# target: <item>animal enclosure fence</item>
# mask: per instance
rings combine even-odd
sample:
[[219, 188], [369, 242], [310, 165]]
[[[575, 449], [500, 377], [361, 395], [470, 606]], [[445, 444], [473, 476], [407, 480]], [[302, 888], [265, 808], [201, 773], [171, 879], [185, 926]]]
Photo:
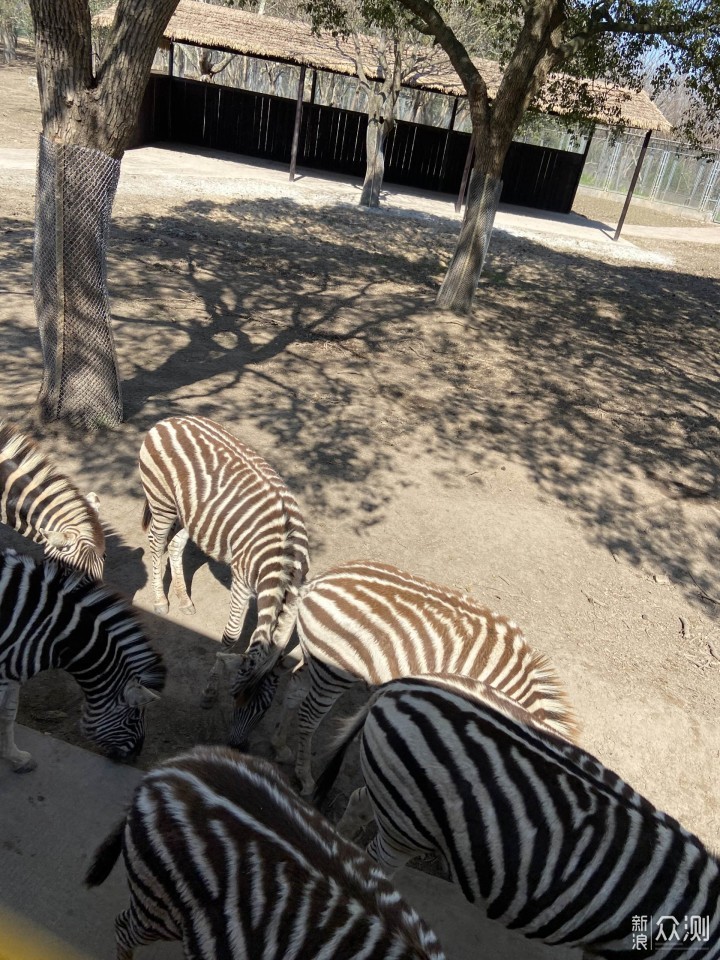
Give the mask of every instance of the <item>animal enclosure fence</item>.
[[[634, 192], [634, 197], [682, 207], [704, 218], [720, 222], [720, 153], [706, 158], [701, 158], [687, 146], [666, 140], [651, 139]], [[643, 135], [631, 131], [613, 139], [610, 130], [603, 129], [597, 131], [592, 141], [580, 184], [606, 192], [626, 193], [641, 149]]]
[[[216, 84], [153, 74], [144, 97], [135, 145], [157, 141], [175, 141], [289, 164], [291, 157], [296, 101], [290, 98], [227, 87]], [[385, 181], [411, 187], [454, 194], [459, 190], [470, 143], [469, 132], [398, 120], [387, 141], [385, 160]], [[581, 173], [585, 155], [522, 143], [513, 143], [505, 164], [501, 202], [569, 213]], [[304, 166], [359, 177], [365, 174], [367, 114], [311, 102], [303, 102], [297, 163]]]

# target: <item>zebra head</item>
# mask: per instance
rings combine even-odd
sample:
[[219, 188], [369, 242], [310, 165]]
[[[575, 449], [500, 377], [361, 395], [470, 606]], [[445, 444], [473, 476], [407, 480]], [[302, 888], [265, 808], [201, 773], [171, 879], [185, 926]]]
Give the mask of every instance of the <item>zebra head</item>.
[[119, 697], [109, 703], [86, 702], [81, 722], [81, 729], [84, 735], [97, 744], [110, 759], [120, 761], [133, 760], [139, 753], [143, 746], [145, 735], [145, 710], [148, 705], [159, 699], [159, 695], [141, 683], [136, 678], [127, 683]]
[[80, 505], [80, 516], [57, 530], [39, 530], [46, 545], [45, 555], [85, 574], [95, 581], [102, 580], [105, 558], [105, 537], [99, 518], [99, 497], [91, 491], [84, 497], [77, 495]]
[[216, 658], [235, 673], [231, 689], [234, 705], [229, 741], [231, 746], [238, 747], [243, 745], [251, 731], [265, 714], [272, 703], [279, 680], [279, 674], [275, 667], [281, 654], [281, 650], [274, 648], [268, 649], [265, 644], [249, 648], [244, 654], [219, 653]]

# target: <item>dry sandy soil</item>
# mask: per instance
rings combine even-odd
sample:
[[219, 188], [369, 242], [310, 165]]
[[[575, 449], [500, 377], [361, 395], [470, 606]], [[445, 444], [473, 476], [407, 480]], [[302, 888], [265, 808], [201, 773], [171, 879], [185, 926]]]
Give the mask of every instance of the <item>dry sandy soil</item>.
[[[37, 437], [84, 490], [98, 491], [110, 530], [107, 578], [145, 611], [151, 610], [146, 544], [139, 523], [142, 497], [135, 461], [145, 430], [166, 415], [196, 412], [215, 418], [264, 455], [288, 481], [306, 514], [315, 574], [342, 560], [365, 557], [385, 560], [466, 591], [521, 623], [531, 643], [549, 655], [566, 684], [581, 723], [583, 745], [712, 845], [720, 845], [718, 685], [720, 678], [718, 457], [720, 380], [720, 250], [707, 244], [641, 241], [636, 258], [619, 261], [602, 245], [555, 250], [539, 235], [519, 237], [496, 231], [473, 316], [463, 319], [434, 310], [433, 299], [457, 236], [457, 219], [391, 210], [367, 213], [335, 196], [306, 195], [303, 202], [266, 188], [238, 187], [238, 193], [157, 171], [141, 180], [123, 177], [114, 210], [108, 273], [127, 420], [118, 431], [87, 439], [45, 432]], [[199, 693], [227, 613], [229, 571], [190, 550], [186, 569], [199, 615], [194, 618], [142, 616], [170, 668], [166, 694], [152, 714], [142, 764], [192, 744], [224, 739], [229, 715], [227, 698], [212, 712], [199, 709]], [[0, 414], [26, 425], [41, 377], [32, 299], [33, 173], [0, 170], [0, 320], [2, 327]], [[20, 721], [76, 743], [80, 693], [63, 674], [47, 674], [25, 685]], [[35, 147], [39, 120], [30, 62], [0, 69], [0, 141], [4, 147]], [[585, 199], [581, 213], [613, 222], [618, 209]], [[267, 752], [272, 716], [258, 729], [254, 749]], [[642, 262], [646, 253], [663, 254], [669, 266]], [[13, 533], [3, 532], [1, 542], [28, 549]]]

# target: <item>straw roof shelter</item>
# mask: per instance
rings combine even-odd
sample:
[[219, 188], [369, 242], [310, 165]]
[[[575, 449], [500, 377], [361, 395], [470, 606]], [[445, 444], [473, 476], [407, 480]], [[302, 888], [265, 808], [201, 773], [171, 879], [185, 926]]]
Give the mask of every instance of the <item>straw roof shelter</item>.
[[[189, 0], [181, 0], [164, 33], [164, 45], [178, 43], [204, 47], [353, 77], [357, 76], [357, 49], [353, 38], [334, 37], [329, 31], [314, 34], [309, 24], [263, 16], [237, 9]], [[598, 81], [586, 84], [590, 91], [599, 90], [606, 101], [606, 108], [598, 111], [595, 121], [611, 125], [621, 122], [626, 126], [667, 132], [672, 127], [646, 93], [611, 87]], [[431, 47], [404, 84], [409, 87], [459, 97], [465, 97], [465, 89], [442, 47]], [[361, 36], [358, 40], [366, 73], [373, 79], [382, 79], [377, 52], [371, 37]], [[476, 64], [486, 82], [491, 98], [497, 90], [503, 74], [498, 63], [477, 58]], [[111, 26], [117, 8], [113, 5], [95, 16], [92, 23], [101, 28]], [[540, 105], [547, 113], [564, 113], [561, 103], [550, 95]]]

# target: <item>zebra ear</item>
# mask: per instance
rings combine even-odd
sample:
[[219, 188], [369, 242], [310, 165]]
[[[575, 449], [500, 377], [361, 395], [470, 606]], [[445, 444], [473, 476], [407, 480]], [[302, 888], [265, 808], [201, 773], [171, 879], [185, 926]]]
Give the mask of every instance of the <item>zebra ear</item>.
[[99, 508], [100, 500], [97, 494], [93, 492], [89, 492], [85, 497], [85, 499], [88, 505], [94, 512], [99, 517]]
[[238, 670], [245, 660], [245, 654], [238, 654], [222, 651], [216, 654], [216, 660], [229, 671], [234, 671]]
[[135, 708], [139, 708], [144, 707], [160, 699], [160, 696], [153, 691], [141, 684], [137, 679], [133, 679], [126, 684], [123, 693], [123, 697], [128, 706]]
[[52, 531], [42, 532], [45, 539], [50, 546], [54, 548], [62, 548], [73, 544], [77, 541], [78, 533], [74, 531], [65, 530], [59, 531]]

